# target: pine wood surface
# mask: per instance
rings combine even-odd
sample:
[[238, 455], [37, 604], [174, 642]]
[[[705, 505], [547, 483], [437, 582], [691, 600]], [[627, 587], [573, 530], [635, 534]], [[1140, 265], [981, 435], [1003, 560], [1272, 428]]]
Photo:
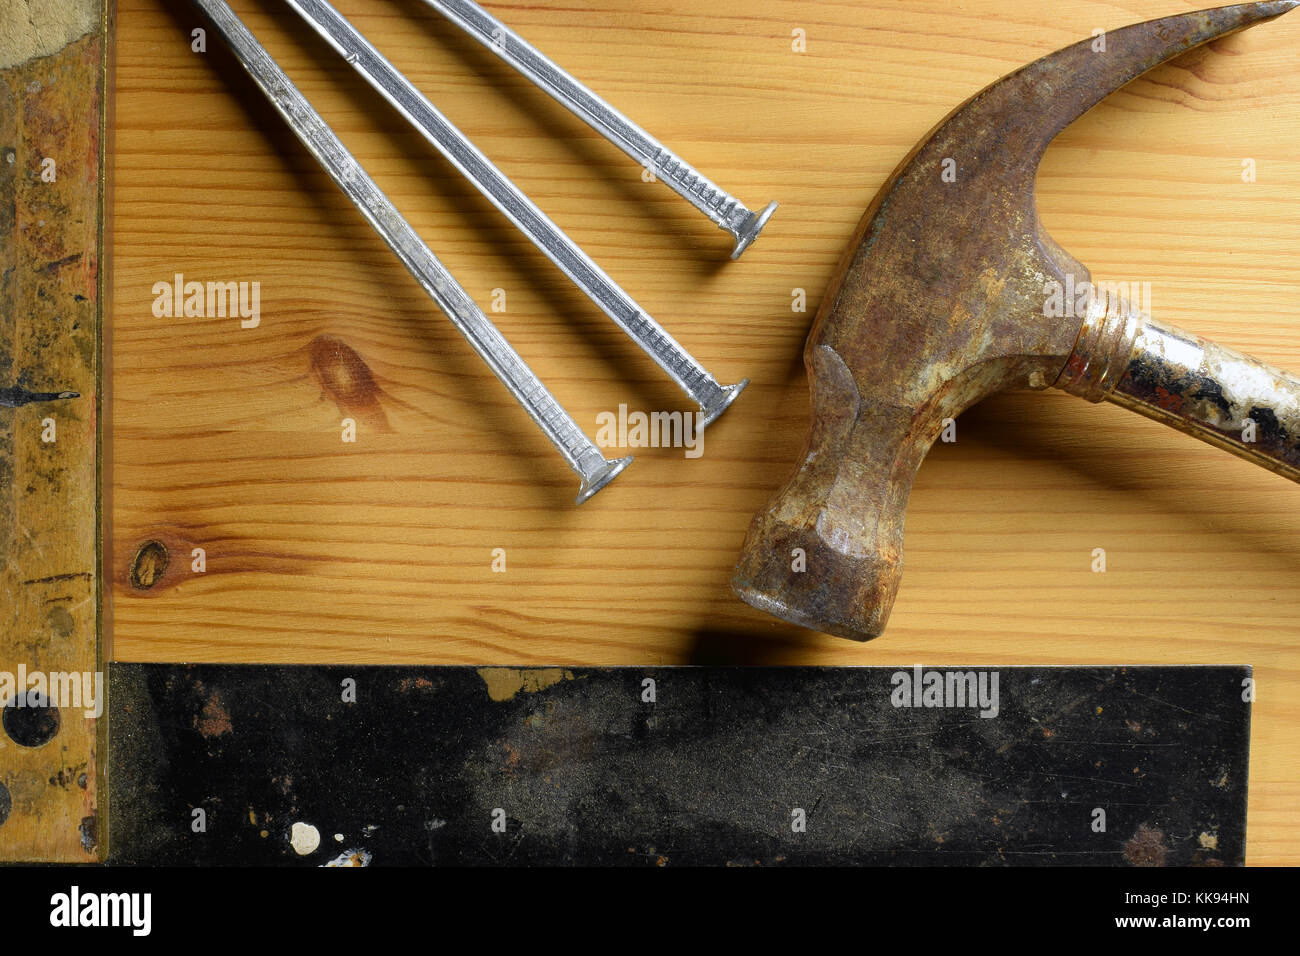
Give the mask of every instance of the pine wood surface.
[[[1175, 0], [1032, 2], [1028, 0], [665, 3], [640, 0], [492, 2], [496, 14], [750, 207], [782, 201], [766, 232], [739, 262], [728, 262], [729, 238], [605, 141], [417, 0], [340, 0], [336, 5], [571, 236], [721, 380], [754, 382], [707, 434], [698, 460], [677, 449], [633, 449], [638, 461], [590, 503], [575, 509], [576, 478], [269, 108], [214, 35], [205, 54], [191, 52], [190, 31], [202, 22], [186, 3], [120, 0], [116, 110], [110, 486], [113, 656], [122, 660], [526, 664], [915, 664], [1245, 663], [1256, 666], [1249, 861], [1300, 863], [1300, 649], [1297, 644], [1300, 514], [1294, 485], [1136, 415], [1053, 392], [1003, 394], [961, 416], [956, 443], [937, 445], [922, 469], [908, 508], [905, 578], [888, 632], [866, 646], [789, 627], [738, 602], [726, 582], [749, 520], [785, 477], [800, 451], [809, 414], [801, 344], [843, 247], [875, 191], [913, 144], [958, 103], [1007, 71], [1093, 32], [1191, 9]], [[1300, 13], [1195, 50], [1111, 96], [1057, 139], [1041, 167], [1037, 194], [1046, 227], [1099, 278], [1151, 282], [1153, 314], [1291, 369], [1300, 368], [1295, 262], [1300, 249]], [[234, 6], [440, 257], [591, 436], [601, 411], [685, 409], [684, 400], [647, 358], [280, 3], [239, 0]], [[260, 281], [261, 324], [245, 330], [237, 318], [155, 318], [153, 285], [180, 273], [189, 281]], [[357, 422], [357, 442], [341, 442], [342, 418]], [[807, 312], [792, 311], [794, 289], [807, 290]], [[206, 572], [191, 571], [193, 549], [206, 550]], [[490, 312], [495, 290], [505, 290], [506, 312]], [[1092, 571], [1095, 548], [1105, 548], [1106, 572]], [[792, 51], [793, 30], [806, 31], [806, 51]], [[1243, 182], [1243, 160], [1255, 160], [1256, 182]]]

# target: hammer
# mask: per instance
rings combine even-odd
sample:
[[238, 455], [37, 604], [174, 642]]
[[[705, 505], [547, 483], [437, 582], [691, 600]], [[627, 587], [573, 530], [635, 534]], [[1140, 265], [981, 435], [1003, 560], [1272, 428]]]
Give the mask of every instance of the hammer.
[[[1132, 25], [1107, 34], [1103, 53], [1092, 38], [1050, 54], [993, 83], [952, 112], [901, 162], [866, 211], [814, 321], [804, 352], [812, 393], [812, 424], [798, 468], [749, 529], [731, 586], [745, 602], [798, 625], [862, 641], [880, 635], [887, 622], [900, 582], [905, 511], [916, 472], [947, 421], [990, 395], [1009, 389], [1057, 387], [1093, 402], [1111, 401], [1200, 438], [1295, 481], [1300, 481], [1300, 380], [1231, 349], [1150, 319], [1123, 296], [1092, 284], [1089, 271], [1048, 236], [1037, 214], [1033, 191], [1039, 161], [1057, 134], [1114, 90], [1188, 49], [1287, 12], [1300, 0], [1274, 0], [1215, 8]], [[942, 176], [957, 161], [962, 185], [945, 185]]]

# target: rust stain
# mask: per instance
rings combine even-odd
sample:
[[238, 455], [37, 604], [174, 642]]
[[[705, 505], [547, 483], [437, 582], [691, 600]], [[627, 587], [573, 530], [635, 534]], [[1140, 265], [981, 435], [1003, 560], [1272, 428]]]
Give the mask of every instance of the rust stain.
[[221, 700], [219, 692], [214, 690], [208, 697], [200, 715], [195, 719], [194, 726], [203, 737], [210, 739], [234, 732], [230, 715]]
[[503, 762], [503, 770], [510, 772], [517, 768], [520, 762], [521, 756], [519, 750], [508, 742], [503, 742], [502, 747], [505, 754], [505, 758]]
[[526, 669], [497, 667], [478, 668], [477, 673], [485, 682], [490, 699], [497, 702], [512, 700], [520, 692], [535, 693], [550, 687], [564, 680], [573, 680], [573, 672], [560, 668], [530, 668]]
[[1185, 401], [1184, 396], [1172, 393], [1163, 387], [1158, 386], [1155, 390], [1156, 398], [1156, 404], [1161, 408], [1174, 413], [1178, 413], [1181, 409]]
[[373, 856], [365, 849], [351, 849], [344, 852], [332, 860], [321, 865], [325, 867], [364, 867], [369, 866]]
[[385, 431], [391, 430], [380, 402], [383, 394], [371, 370], [356, 350], [335, 336], [321, 334], [312, 339], [308, 346], [309, 363], [312, 375], [322, 389], [334, 402], [342, 414], [360, 419], [367, 424]]
[[1133, 866], [1158, 867], [1164, 865], [1168, 849], [1165, 844], [1163, 832], [1144, 823], [1140, 825], [1135, 833], [1124, 845], [1123, 854], [1126, 861]]

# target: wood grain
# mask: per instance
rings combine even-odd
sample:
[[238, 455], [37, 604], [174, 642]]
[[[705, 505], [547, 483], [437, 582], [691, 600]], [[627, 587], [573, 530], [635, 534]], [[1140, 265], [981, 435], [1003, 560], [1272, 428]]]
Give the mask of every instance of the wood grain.
[[[1002, 74], [1094, 31], [1189, 9], [1174, 0], [1046, 3], [1023, 0], [714, 3], [703, 7], [638, 0], [490, 4], [495, 13], [749, 205], [783, 202], [765, 234], [740, 262], [728, 263], [729, 239], [592, 132], [416, 0], [337, 6], [598, 262], [723, 381], [752, 377], [748, 392], [707, 434], [701, 459], [653, 448], [587, 506], [573, 508], [574, 477], [274, 115], [215, 39], [204, 55], [189, 48], [197, 18], [184, 4], [121, 0], [117, 114], [113, 444], [112, 633], [120, 660], [606, 664], [724, 662], [808, 664], [1248, 663], [1257, 669], [1249, 860], [1300, 863], [1297, 624], [1300, 517], [1292, 484], [1138, 417], [1055, 393], [1004, 394], [961, 417], [957, 443], [935, 447], [909, 504], [904, 585], [887, 635], [865, 646], [788, 627], [739, 603], [726, 584], [744, 531], [800, 452], [808, 409], [800, 346], [844, 244], [875, 190], [911, 145], [956, 104]], [[1300, 91], [1293, 82], [1300, 14], [1212, 43], [1113, 95], [1054, 143], [1039, 174], [1040, 211], [1052, 234], [1102, 278], [1151, 282], [1155, 316], [1223, 340], [1282, 367], [1300, 368], [1293, 265], [1300, 246]], [[279, 4], [233, 4], [482, 307], [503, 288], [508, 310], [489, 314], [591, 435], [600, 411], [685, 407], [657, 369]], [[260, 281], [261, 325], [244, 330], [236, 318], [155, 318], [153, 286], [178, 274], [197, 281]], [[168, 567], [147, 590], [129, 581], [134, 555], [149, 540], [167, 548]], [[339, 440], [343, 417], [358, 421], [357, 442]], [[1106, 549], [1107, 572], [1091, 572], [1093, 548]], [[791, 311], [794, 289], [807, 290], [807, 312]], [[206, 572], [191, 571], [193, 549], [206, 549]], [[807, 52], [792, 52], [793, 30], [806, 30]], [[491, 570], [495, 548], [506, 549], [506, 573]], [[1246, 158], [1256, 161], [1256, 182], [1241, 180]]]
[[[0, 701], [7, 707], [0, 756], [0, 860], [81, 863], [98, 859], [102, 850], [99, 763], [104, 723], [95, 712], [105, 705], [99, 656], [99, 597], [98, 390], [101, 265], [101, 174], [100, 127], [104, 97], [104, 47], [95, 12], [101, 6], [91, 0], [63, 9], [70, 26], [60, 40], [50, 20], [41, 21], [41, 38], [55, 45], [55, 52], [23, 48], [31, 57], [0, 72], [0, 387], [36, 392], [78, 392], [78, 398], [0, 408]], [[8, 709], [16, 695], [43, 691], [55, 707]], [[7, 36], [0, 60], [17, 60]]]

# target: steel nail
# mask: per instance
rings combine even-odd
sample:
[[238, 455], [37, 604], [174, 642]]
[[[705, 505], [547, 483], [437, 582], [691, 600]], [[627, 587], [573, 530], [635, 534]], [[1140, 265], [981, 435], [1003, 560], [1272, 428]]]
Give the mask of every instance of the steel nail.
[[701, 425], [711, 424], [736, 398], [749, 379], [724, 387], [595, 263], [510, 180], [344, 17], [324, 0], [287, 0], [288, 4], [450, 162], [662, 368], [702, 410]]
[[730, 258], [737, 259], [757, 237], [779, 204], [773, 201], [756, 213], [704, 176], [472, 0], [425, 0], [426, 3], [495, 52], [506, 62], [633, 158], [651, 169], [658, 178], [737, 240]]
[[610, 482], [633, 460], [629, 457], [608, 461], [442, 264], [224, 0], [193, 0], [224, 38], [243, 67], [300, 140], [520, 404], [582, 480], [576, 503], [581, 504]]

